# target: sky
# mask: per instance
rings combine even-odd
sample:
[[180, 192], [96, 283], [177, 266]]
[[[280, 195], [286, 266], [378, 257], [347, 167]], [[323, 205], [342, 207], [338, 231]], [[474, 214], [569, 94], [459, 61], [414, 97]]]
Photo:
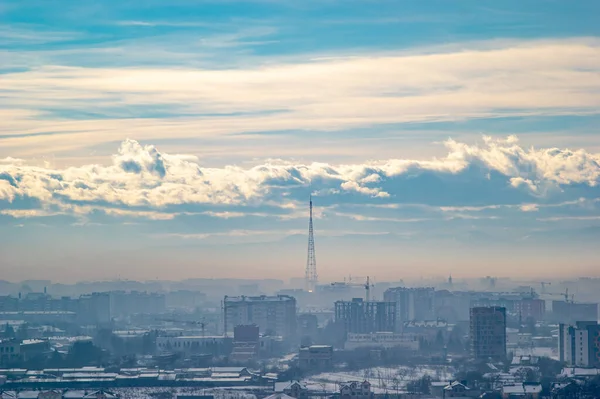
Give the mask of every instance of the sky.
[[0, 271], [6, 280], [42, 278], [65, 282], [99, 279], [178, 279], [204, 277], [282, 278], [303, 277], [306, 264], [309, 196], [313, 195], [317, 268], [322, 281], [340, 281], [344, 276], [369, 274], [378, 281], [437, 276], [509, 276], [527, 278], [599, 276], [597, 244], [600, 234], [600, 4], [597, 0], [409, 0], [399, 1], [355, 0], [211, 0], [131, 1], [4, 0], [0, 4]]

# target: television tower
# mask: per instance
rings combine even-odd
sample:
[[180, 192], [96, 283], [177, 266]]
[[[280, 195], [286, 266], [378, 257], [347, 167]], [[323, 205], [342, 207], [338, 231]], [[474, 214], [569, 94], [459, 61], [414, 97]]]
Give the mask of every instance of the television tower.
[[317, 284], [318, 280], [318, 276], [316, 266], [315, 249], [314, 245], [313, 222], [313, 214], [312, 197], [311, 195], [309, 205], [310, 212], [309, 223], [308, 248], [307, 265], [306, 263], [305, 280], [306, 289], [309, 293], [315, 291]]

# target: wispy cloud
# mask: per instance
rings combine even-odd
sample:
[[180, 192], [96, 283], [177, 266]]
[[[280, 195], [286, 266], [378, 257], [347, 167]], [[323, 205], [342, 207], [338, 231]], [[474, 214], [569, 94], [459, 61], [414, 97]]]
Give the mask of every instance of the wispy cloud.
[[[146, 140], [162, 138], [216, 137], [234, 133], [279, 131], [294, 129], [329, 130], [377, 126], [381, 124], [446, 121], [513, 116], [595, 114], [600, 106], [600, 43], [593, 39], [522, 42], [505, 47], [428, 54], [376, 55], [230, 70], [175, 68], [91, 68], [47, 66], [26, 71], [4, 74], [0, 84], [0, 91], [10, 103], [9, 120], [0, 134], [8, 137], [0, 140], [4, 148], [35, 144], [28, 134], [43, 132], [61, 133], [35, 137], [35, 143], [46, 151], [59, 150], [68, 134], [70, 146], [75, 147], [122, 139], [124, 133]], [[99, 112], [115, 104], [168, 110], [173, 116], [158, 118], [137, 118], [134, 110], [131, 118], [69, 119], [67, 114], [93, 107]], [[237, 41], [237, 35], [232, 35], [205, 45], [226, 46]], [[36, 117], [22, 118], [22, 112], [38, 113]], [[54, 114], [48, 114], [47, 109], [55, 110]]]

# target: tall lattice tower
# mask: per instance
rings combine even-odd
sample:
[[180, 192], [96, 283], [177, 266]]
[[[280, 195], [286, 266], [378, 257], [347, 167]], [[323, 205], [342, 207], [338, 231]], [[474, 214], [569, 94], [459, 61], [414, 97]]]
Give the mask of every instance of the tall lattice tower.
[[317, 272], [314, 242], [313, 225], [313, 212], [312, 197], [311, 195], [309, 206], [310, 211], [309, 224], [308, 247], [308, 252], [306, 268], [305, 273], [305, 283], [307, 291], [312, 292], [315, 290], [318, 280], [318, 276]]

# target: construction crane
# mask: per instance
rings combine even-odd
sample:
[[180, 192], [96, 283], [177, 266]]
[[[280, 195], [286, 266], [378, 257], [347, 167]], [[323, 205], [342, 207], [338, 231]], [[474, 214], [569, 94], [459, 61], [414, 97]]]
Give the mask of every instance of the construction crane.
[[368, 302], [371, 300], [370, 295], [370, 289], [374, 287], [374, 285], [370, 283], [370, 278], [368, 275], [366, 278], [366, 281], [364, 285], [366, 293], [366, 301]]
[[564, 297], [564, 301], [573, 303], [574, 301], [574, 294], [569, 295], [569, 290], [570, 289], [566, 288], [564, 293], [546, 293], [549, 295], [559, 295]]
[[363, 283], [352, 283], [352, 277], [349, 278], [347, 283], [345, 278], [344, 277], [344, 282], [333, 282], [332, 281], [331, 286], [340, 286], [359, 287], [363, 287], [365, 290], [365, 299], [367, 302], [371, 300], [370, 294], [370, 290], [374, 287], [374, 284], [372, 284], [369, 276], [367, 276], [365, 282]]

